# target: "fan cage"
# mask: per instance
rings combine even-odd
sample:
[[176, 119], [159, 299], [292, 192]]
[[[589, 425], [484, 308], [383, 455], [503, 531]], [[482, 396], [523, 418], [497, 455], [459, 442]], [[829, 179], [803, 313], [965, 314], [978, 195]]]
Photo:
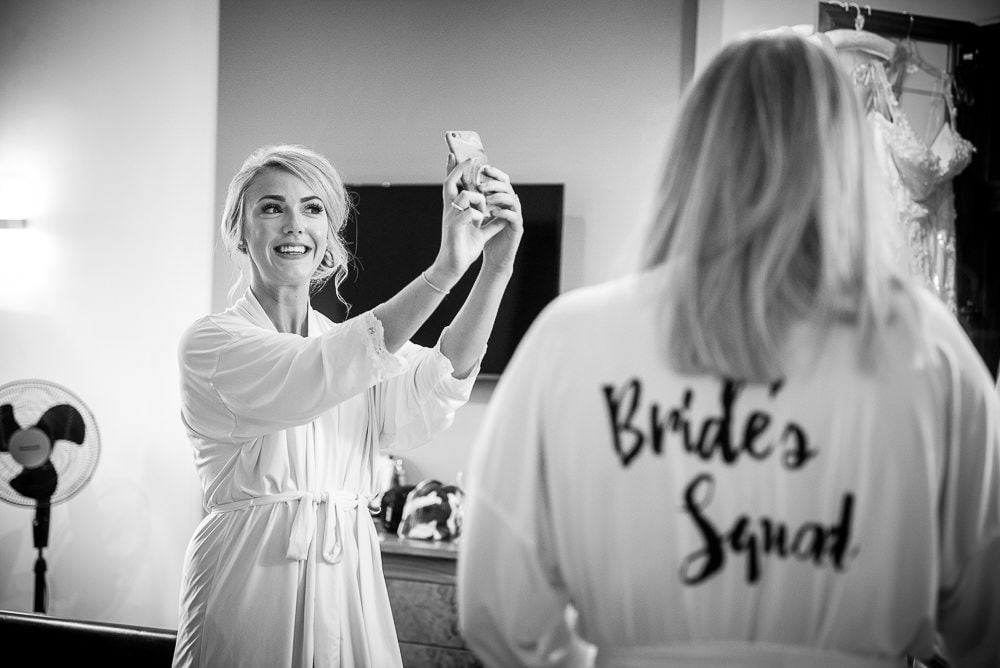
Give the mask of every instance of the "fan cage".
[[[22, 429], [35, 425], [45, 411], [52, 406], [65, 403], [74, 407], [82, 416], [85, 426], [85, 437], [82, 445], [66, 441], [58, 441], [54, 444], [50, 459], [58, 474], [58, 483], [51, 500], [52, 505], [74, 497], [86, 484], [94, 473], [100, 454], [100, 439], [97, 425], [90, 410], [78, 396], [66, 388], [52, 382], [41, 380], [20, 380], [0, 386], [0, 404], [12, 404], [15, 419]], [[14, 505], [34, 508], [37, 504], [35, 499], [23, 496], [10, 486], [10, 481], [24, 469], [8, 452], [0, 452], [0, 499]]]

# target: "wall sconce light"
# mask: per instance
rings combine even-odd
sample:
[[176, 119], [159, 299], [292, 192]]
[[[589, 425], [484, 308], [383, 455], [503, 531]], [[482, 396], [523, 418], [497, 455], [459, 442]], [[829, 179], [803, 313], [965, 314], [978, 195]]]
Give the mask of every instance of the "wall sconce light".
[[0, 178], [0, 229], [8, 228], [23, 228], [27, 227], [29, 211], [33, 203], [33, 195], [31, 187], [25, 180], [17, 178]]

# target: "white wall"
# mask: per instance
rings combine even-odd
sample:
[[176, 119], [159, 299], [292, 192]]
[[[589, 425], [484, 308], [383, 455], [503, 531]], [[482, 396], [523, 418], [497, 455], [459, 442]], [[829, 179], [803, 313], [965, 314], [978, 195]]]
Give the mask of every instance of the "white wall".
[[[36, 184], [37, 205], [27, 230], [0, 230], [0, 384], [35, 377], [58, 383], [78, 394], [95, 414], [103, 450], [93, 479], [76, 497], [52, 507], [48, 561], [49, 614], [174, 628], [182, 555], [200, 515], [200, 501], [188, 444], [179, 422], [175, 351], [181, 329], [210, 308], [211, 290], [218, 21], [218, 2], [201, 0], [22, 0], [0, 3], [0, 174], [19, 176]], [[33, 511], [0, 502], [0, 609], [33, 611], [35, 553], [31, 529]]]
[[[678, 100], [683, 76], [693, 68], [694, 5], [693, 0], [577, 0], [500, 2], [377, 0], [366, 2], [223, 0], [221, 5], [219, 134], [217, 204], [221, 203], [228, 181], [252, 149], [264, 143], [298, 142], [320, 150], [353, 182], [439, 182], [444, 177], [446, 152], [443, 135], [447, 129], [475, 129], [482, 135], [492, 161], [518, 181], [566, 184], [562, 287], [566, 289], [603, 280], [624, 270], [624, 243], [646, 220], [666, 134]], [[452, 481], [463, 468], [494, 384], [482, 381], [452, 428], [433, 443], [403, 455], [411, 482], [429, 475]], [[232, 278], [227, 257], [217, 254], [215, 306], [222, 307]]]

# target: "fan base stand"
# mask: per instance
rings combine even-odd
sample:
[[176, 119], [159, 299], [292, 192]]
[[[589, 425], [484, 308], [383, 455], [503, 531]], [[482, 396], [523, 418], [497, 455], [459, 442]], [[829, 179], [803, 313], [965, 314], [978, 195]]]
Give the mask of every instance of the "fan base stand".
[[35, 577], [34, 608], [34, 612], [45, 614], [45, 609], [46, 588], [45, 575], [47, 568], [43, 554], [43, 550], [39, 548], [34, 567]]
[[34, 545], [38, 552], [34, 567], [35, 577], [34, 612], [44, 614], [47, 595], [46, 575], [47, 567], [44, 557], [44, 550], [48, 544], [50, 517], [50, 500], [46, 498], [38, 501], [33, 526]]

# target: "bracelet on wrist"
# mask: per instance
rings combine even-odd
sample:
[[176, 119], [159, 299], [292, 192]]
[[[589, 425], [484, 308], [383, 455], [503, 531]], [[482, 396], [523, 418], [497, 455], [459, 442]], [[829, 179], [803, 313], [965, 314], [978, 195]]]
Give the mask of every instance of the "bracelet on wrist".
[[423, 280], [431, 289], [440, 294], [446, 296], [450, 293], [450, 290], [443, 289], [439, 287], [429, 280], [425, 272], [421, 272], [421, 277]]

